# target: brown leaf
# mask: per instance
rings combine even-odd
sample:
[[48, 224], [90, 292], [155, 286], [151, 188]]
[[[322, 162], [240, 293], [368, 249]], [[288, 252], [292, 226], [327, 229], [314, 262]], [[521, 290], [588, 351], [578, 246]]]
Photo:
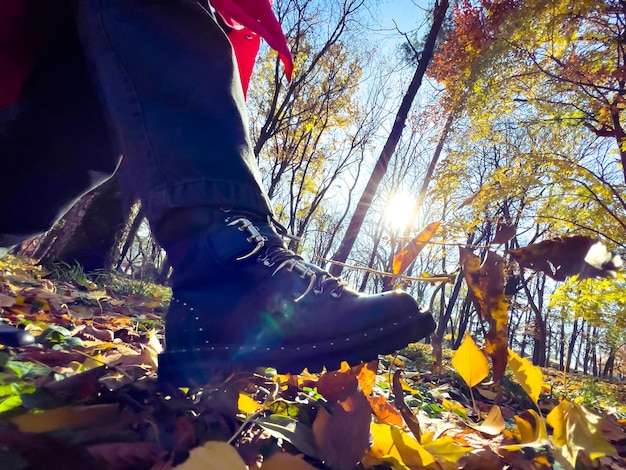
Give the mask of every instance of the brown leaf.
[[409, 242], [405, 248], [394, 256], [393, 265], [393, 272], [394, 276], [391, 283], [393, 284], [397, 276], [404, 272], [415, 259], [426, 245], [436, 233], [441, 224], [440, 222], [432, 222], [425, 227], [414, 239]]
[[28, 469], [49, 469], [53, 468], [64, 469], [76, 469], [103, 470], [107, 467], [77, 445], [73, 445], [64, 440], [41, 434], [24, 433], [16, 430], [0, 431], [0, 447], [4, 450], [20, 456], [24, 460], [29, 463]]
[[517, 249], [506, 251], [510, 256], [518, 262], [520, 266], [543, 272], [558, 281], [564, 281], [568, 276], [579, 275], [579, 279], [598, 277], [613, 277], [623, 262], [619, 256], [615, 256], [608, 252], [603, 244], [597, 239], [585, 236], [573, 236], [571, 237], [561, 237], [548, 240]]
[[492, 239], [492, 244], [503, 244], [515, 237], [516, 233], [516, 227], [513, 225], [509, 225], [499, 220], [496, 228], [496, 232], [493, 241]]
[[377, 360], [369, 363], [364, 363], [351, 367], [346, 366], [339, 370], [325, 373], [317, 380], [317, 390], [325, 399], [331, 403], [341, 402], [356, 392], [360, 387], [364, 393], [369, 394], [373, 386], [372, 377], [371, 373], [374, 371], [374, 382], [378, 364]]
[[470, 250], [460, 247], [460, 258], [466, 282], [470, 291], [474, 298], [474, 303], [480, 316], [488, 322], [489, 327], [486, 337], [486, 353], [491, 357], [493, 366], [493, 381], [499, 381], [503, 376], [506, 368], [508, 355], [508, 304], [504, 290], [504, 262], [501, 256], [489, 251], [482, 265], [479, 257], [474, 254]]
[[401, 370], [397, 369], [394, 373], [392, 382], [393, 382], [394, 403], [400, 412], [406, 424], [417, 441], [421, 442], [421, 432], [419, 422], [415, 415], [406, 404], [404, 400], [404, 395], [400, 381]]
[[106, 468], [118, 470], [132, 470], [140, 468], [149, 468], [166, 453], [159, 445], [146, 442], [133, 442], [131, 443], [109, 443], [92, 445], [87, 447], [88, 452], [99, 461], [106, 465]]
[[333, 408], [330, 414], [324, 407], [319, 410], [312, 426], [313, 434], [322, 460], [334, 470], [351, 470], [361, 460], [369, 446], [371, 414], [371, 409], [366, 398], [360, 390], [355, 390], [353, 394]]

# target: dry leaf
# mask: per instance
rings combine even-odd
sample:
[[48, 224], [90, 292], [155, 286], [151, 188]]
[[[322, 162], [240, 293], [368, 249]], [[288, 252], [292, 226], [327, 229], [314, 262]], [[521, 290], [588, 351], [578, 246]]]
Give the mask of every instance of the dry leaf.
[[477, 346], [469, 334], [466, 334], [465, 338], [455, 353], [451, 361], [453, 367], [458, 372], [469, 387], [473, 387], [479, 383], [487, 377], [489, 373], [489, 366], [486, 358], [482, 351]]
[[432, 222], [425, 227], [417, 236], [408, 243], [406, 247], [394, 256], [393, 263], [393, 277], [391, 282], [392, 286], [397, 276], [404, 272], [415, 259], [426, 245], [432, 238], [435, 235], [441, 224], [440, 222]]
[[350, 470], [360, 461], [369, 446], [369, 427], [371, 420], [371, 409], [366, 398], [360, 390], [355, 390], [354, 394], [337, 404], [330, 413], [324, 408], [320, 408], [312, 426], [313, 434], [322, 460], [329, 466], [335, 470]]
[[608, 252], [602, 243], [597, 239], [585, 236], [575, 236], [571, 237], [561, 237], [548, 240], [517, 249], [507, 251], [521, 266], [545, 273], [557, 281], [563, 281], [569, 276], [578, 275], [580, 279], [599, 277], [615, 277], [618, 268], [624, 263], [619, 256], [615, 256]]
[[304, 460], [302, 455], [294, 455], [284, 452], [274, 452], [268, 459], [264, 460], [259, 470], [315, 470], [317, 469]]
[[540, 368], [535, 366], [526, 359], [521, 357], [511, 349], [509, 349], [508, 356], [508, 364], [513, 372], [516, 379], [536, 405], [539, 399], [543, 384], [543, 374]]
[[603, 456], [616, 454], [615, 448], [608, 443], [601, 430], [601, 418], [580, 405], [564, 400], [553, 409], [546, 418], [547, 423], [553, 428], [552, 442], [559, 448], [563, 457], [574, 467], [579, 452], [583, 451], [593, 460]]
[[509, 225], [505, 223], [498, 219], [495, 235], [491, 243], [495, 245], [499, 244], [503, 244], [515, 237], [516, 233], [516, 227], [513, 225]]
[[384, 423], [396, 426], [401, 428], [405, 425], [402, 416], [396, 407], [395, 407], [383, 396], [368, 396], [367, 398], [374, 414], [378, 419]]
[[226, 470], [247, 470], [247, 466], [237, 452], [234, 447], [224, 442], [209, 441], [202, 446], [191, 450], [188, 459], [181, 464], [172, 468], [178, 470]]
[[500, 434], [505, 428], [505, 421], [502, 415], [500, 407], [496, 405], [494, 405], [489, 412], [486, 418], [483, 423], [477, 426], [470, 426], [474, 429], [485, 434], [493, 436]]
[[362, 461], [365, 467], [372, 466], [384, 461], [388, 461], [392, 463], [398, 462], [409, 468], [416, 468], [420, 469], [436, 462], [435, 457], [422, 446], [409, 434], [395, 427], [385, 424], [371, 423], [371, 430], [373, 443], [365, 458]]
[[104, 426], [108, 423], [117, 420], [119, 416], [119, 406], [105, 404], [99, 405], [72, 407], [68, 406], [47, 410], [36, 413], [29, 413], [18, 416], [12, 419], [12, 423], [22, 432], [39, 433], [43, 433], [53, 431], [59, 429], [77, 429], [86, 427], [96, 423], [100, 426]]
[[480, 258], [467, 249], [460, 247], [460, 258], [463, 271], [468, 287], [474, 298], [474, 303], [480, 316], [488, 322], [489, 327], [485, 337], [486, 343], [485, 348], [486, 352], [492, 360], [493, 368], [493, 379], [496, 383], [503, 377], [506, 369], [508, 348], [508, 304], [504, 289], [504, 262], [502, 257], [492, 252], [488, 252], [484, 261], [481, 265]]

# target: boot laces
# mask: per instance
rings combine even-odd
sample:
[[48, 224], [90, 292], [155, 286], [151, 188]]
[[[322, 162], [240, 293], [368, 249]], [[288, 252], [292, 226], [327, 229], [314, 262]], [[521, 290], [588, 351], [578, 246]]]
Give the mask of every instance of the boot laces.
[[[314, 266], [307, 264], [302, 257], [281, 246], [266, 246], [268, 238], [262, 235], [259, 229], [247, 217], [238, 217], [229, 222], [228, 226], [236, 226], [241, 231], [248, 231], [247, 241], [255, 244], [254, 248], [248, 253], [235, 259], [239, 261], [252, 257], [258, 253], [265, 247], [264, 253], [257, 258], [267, 267], [277, 266], [273, 272], [272, 276], [285, 269], [290, 272], [295, 272], [303, 279], [310, 279], [306, 290], [293, 301], [298, 302], [311, 292], [317, 295], [330, 288], [330, 296], [337, 298], [341, 296], [345, 282]], [[272, 219], [268, 218], [272, 225], [276, 226], [278, 232], [282, 235], [287, 232], [285, 228]]]

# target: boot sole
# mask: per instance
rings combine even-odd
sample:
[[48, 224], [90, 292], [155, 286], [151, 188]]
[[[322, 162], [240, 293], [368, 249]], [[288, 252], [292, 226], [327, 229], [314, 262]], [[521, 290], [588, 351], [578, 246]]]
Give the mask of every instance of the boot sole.
[[432, 314], [421, 312], [417, 319], [413, 316], [411, 320], [406, 322], [397, 321], [393, 325], [358, 333], [342, 338], [306, 344], [294, 344], [270, 347], [259, 347], [243, 345], [219, 345], [166, 352], [159, 355], [158, 377], [160, 382], [181, 386], [201, 386], [207, 384], [215, 376], [230, 370], [253, 370], [260, 367], [273, 367], [280, 373], [300, 373], [306, 368], [311, 372], [338, 369], [343, 360], [352, 365], [378, 359], [379, 354], [390, 354], [407, 345], [421, 340], [433, 332], [436, 326]]

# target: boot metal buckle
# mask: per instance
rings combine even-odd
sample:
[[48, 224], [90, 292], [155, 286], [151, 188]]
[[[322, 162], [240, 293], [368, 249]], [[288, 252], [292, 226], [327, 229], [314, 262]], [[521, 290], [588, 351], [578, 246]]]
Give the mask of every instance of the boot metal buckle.
[[256, 254], [265, 244], [267, 237], [263, 236], [258, 229], [249, 219], [243, 218], [238, 218], [227, 224], [229, 226], [233, 226], [240, 225], [236, 228], [241, 231], [247, 231], [250, 235], [246, 240], [251, 243], [256, 243], [256, 245], [251, 252], [240, 257], [237, 257], [236, 260], [239, 261], [249, 258]]

